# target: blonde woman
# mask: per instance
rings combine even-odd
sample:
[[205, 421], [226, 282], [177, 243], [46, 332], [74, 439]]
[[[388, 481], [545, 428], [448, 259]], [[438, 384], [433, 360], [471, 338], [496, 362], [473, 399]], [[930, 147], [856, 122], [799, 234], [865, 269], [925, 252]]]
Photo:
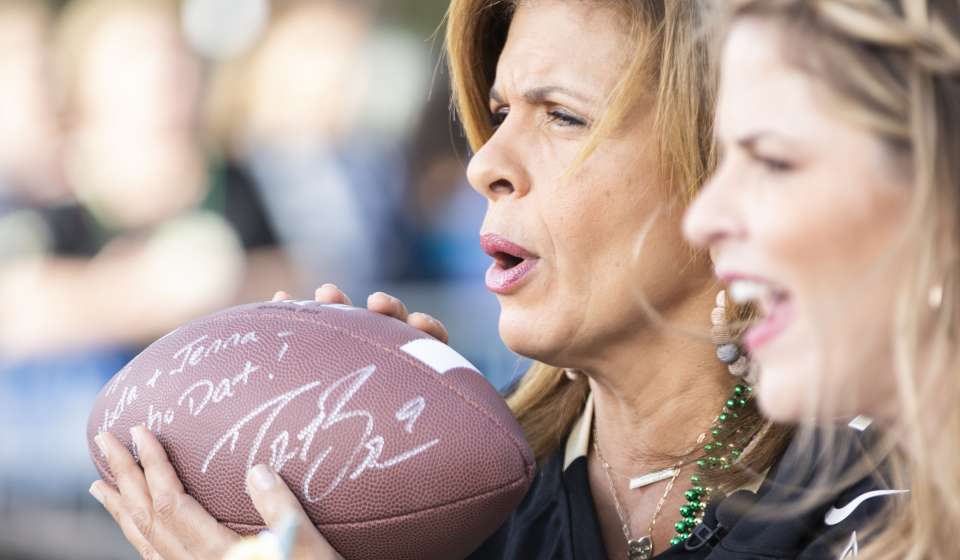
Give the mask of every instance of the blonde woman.
[[[541, 470], [528, 496], [503, 527], [477, 550], [473, 558], [522, 559], [820, 557], [829, 529], [820, 510], [780, 523], [743, 522], [736, 531], [716, 518], [724, 496], [739, 489], [756, 490], [768, 469], [771, 478], [791, 469], [789, 460], [772, 471], [786, 441], [782, 429], [764, 426], [742, 381], [749, 370], [725, 323], [725, 301], [718, 295], [707, 254], [693, 252], [682, 242], [681, 210], [711, 169], [712, 75], [701, 36], [701, 3], [645, 0], [614, 2], [457, 0], [451, 5], [448, 22], [448, 52], [459, 117], [475, 152], [466, 173], [474, 189], [489, 201], [480, 241], [494, 261], [485, 281], [501, 303], [500, 334], [510, 348], [538, 361], [508, 397], [537, 455]], [[137, 435], [144, 473], [109, 434], [101, 438], [122, 489], [119, 493], [99, 481], [92, 488], [138, 549], [173, 560], [189, 555], [212, 559], [236, 539], [184, 494], [155, 438], [142, 430]], [[250, 494], [271, 526], [287, 508], [302, 513], [276, 472], [261, 464], [249, 473]], [[378, 293], [367, 304], [444, 338], [442, 327], [423, 315], [408, 315], [401, 302]], [[304, 521], [301, 539], [303, 558], [336, 557], [312, 525]], [[762, 484], [755, 499], [769, 503], [792, 498]], [[713, 339], [686, 336], [665, 324], [703, 330], [713, 324]], [[321, 301], [346, 301], [334, 286], [325, 286], [317, 294]], [[153, 496], [166, 497], [158, 512]]]
[[[956, 558], [956, 532], [960, 524], [960, 456], [956, 449], [960, 419], [958, 260], [960, 243], [960, 3], [955, 0], [771, 1], [737, 2], [723, 49], [717, 132], [725, 157], [686, 217], [687, 235], [714, 254], [717, 274], [741, 300], [758, 302], [764, 315], [744, 338], [764, 371], [758, 390], [761, 408], [778, 420], [794, 422], [811, 417], [827, 422], [864, 413], [888, 435], [876, 451], [890, 451], [895, 488], [859, 499], [873, 501], [886, 511], [873, 530], [853, 537], [838, 553], [876, 558]], [[908, 480], [910, 494], [899, 491]]]

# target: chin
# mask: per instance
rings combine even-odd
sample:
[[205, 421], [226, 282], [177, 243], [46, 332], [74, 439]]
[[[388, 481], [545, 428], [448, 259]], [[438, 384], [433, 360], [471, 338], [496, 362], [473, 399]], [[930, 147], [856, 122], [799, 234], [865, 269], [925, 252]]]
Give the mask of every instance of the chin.
[[760, 381], [754, 390], [761, 413], [774, 422], [794, 424], [802, 422], [814, 422], [820, 424], [831, 424], [848, 420], [861, 412], [856, 392], [837, 384], [838, 376], [817, 359], [780, 360], [776, 363], [761, 362], [762, 367]]
[[564, 346], [553, 342], [557, 337], [550, 335], [551, 329], [549, 325], [549, 320], [544, 313], [539, 313], [534, 310], [501, 303], [501, 313], [499, 323], [499, 330], [500, 336], [505, 345], [513, 352], [530, 359], [549, 364], [555, 364]]
[[778, 364], [761, 362], [761, 376], [754, 392], [759, 407], [764, 416], [778, 423], [796, 423], [816, 417], [821, 411], [817, 410], [816, 393], [811, 385], [811, 371], [796, 362], [789, 364], [782, 362]]

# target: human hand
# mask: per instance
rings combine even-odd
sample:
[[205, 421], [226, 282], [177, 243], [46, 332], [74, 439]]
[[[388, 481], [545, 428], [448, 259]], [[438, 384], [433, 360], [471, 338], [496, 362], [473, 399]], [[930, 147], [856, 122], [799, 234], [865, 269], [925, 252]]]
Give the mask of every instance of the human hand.
[[[408, 324], [413, 327], [430, 335], [444, 343], [448, 343], [449, 337], [447, 330], [440, 321], [427, 314], [419, 312], [409, 313], [404, 303], [395, 297], [383, 292], [375, 292], [367, 298], [367, 308], [372, 311], [395, 318]], [[333, 284], [324, 284], [315, 291], [315, 300], [320, 303], [353, 305], [349, 297]], [[291, 299], [290, 295], [280, 290], [275, 295], [272, 301], [279, 301]]]
[[[216, 520], [193, 498], [187, 494], [161, 444], [151, 432], [141, 425], [130, 430], [140, 458], [140, 465], [115, 436], [104, 431], [95, 440], [105, 456], [116, 481], [116, 489], [100, 479], [95, 481], [89, 491], [110, 513], [127, 539], [145, 560], [221, 560], [228, 551], [240, 541], [240, 536]], [[264, 465], [257, 465], [247, 473], [246, 482], [247, 492], [267, 526], [274, 531], [293, 521], [297, 528], [290, 560], [341, 560], [341, 556], [330, 546], [309, 519], [293, 493], [273, 470]]]

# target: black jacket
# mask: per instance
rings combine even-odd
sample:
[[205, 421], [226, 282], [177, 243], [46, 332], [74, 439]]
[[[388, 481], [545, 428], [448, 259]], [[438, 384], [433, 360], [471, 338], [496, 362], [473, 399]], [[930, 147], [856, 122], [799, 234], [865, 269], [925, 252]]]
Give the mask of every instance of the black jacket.
[[[793, 442], [756, 492], [740, 491], [708, 506], [703, 521], [689, 540], [657, 553], [657, 560], [704, 559], [806, 559], [855, 558], [864, 531], [895, 495], [903, 492], [890, 489], [878, 471], [840, 490], [833, 499], [801, 511], [795, 511], [797, 501], [829, 462], [834, 461], [841, 472], [852, 467], [864, 457], [865, 435], [846, 427], [838, 431], [837, 445], [829, 452], [819, 449], [822, 433], [810, 443]], [[588, 481], [586, 454], [570, 460], [568, 450], [560, 449], [539, 471], [529, 492], [519, 507], [502, 527], [470, 556], [470, 560], [582, 560], [607, 559]], [[771, 517], [770, 512], [789, 512]]]

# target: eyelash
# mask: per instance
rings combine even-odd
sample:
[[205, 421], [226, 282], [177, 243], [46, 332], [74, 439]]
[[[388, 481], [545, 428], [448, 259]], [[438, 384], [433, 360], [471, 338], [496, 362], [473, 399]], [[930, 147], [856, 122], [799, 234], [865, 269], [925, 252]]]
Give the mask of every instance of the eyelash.
[[502, 109], [498, 109], [492, 112], [490, 116], [490, 125], [495, 129], [502, 125], [506, 118], [508, 112], [504, 112]]
[[[549, 122], [554, 122], [561, 126], [572, 126], [579, 127], [586, 126], [586, 122], [565, 112], [557, 110], [548, 111]], [[491, 113], [490, 118], [490, 124], [495, 129], [502, 125], [506, 118], [508, 113], [501, 108]]]
[[572, 126], [579, 127], [587, 125], [584, 121], [567, 113], [556, 110], [548, 112], [551, 122], [555, 122], [562, 126]]

